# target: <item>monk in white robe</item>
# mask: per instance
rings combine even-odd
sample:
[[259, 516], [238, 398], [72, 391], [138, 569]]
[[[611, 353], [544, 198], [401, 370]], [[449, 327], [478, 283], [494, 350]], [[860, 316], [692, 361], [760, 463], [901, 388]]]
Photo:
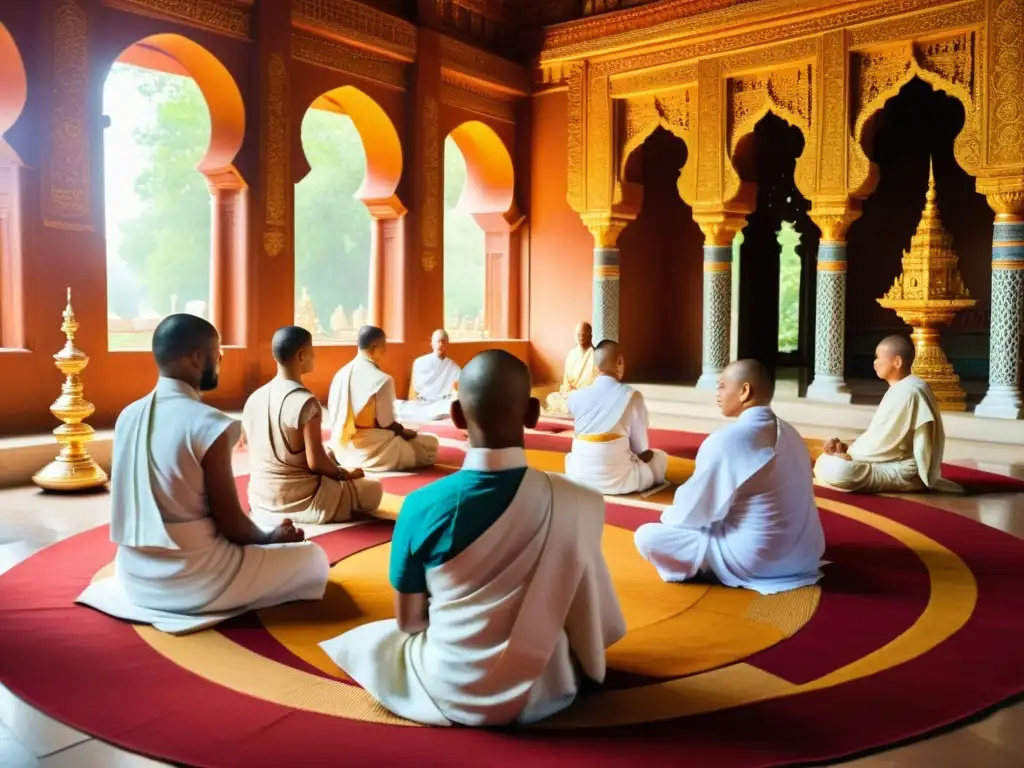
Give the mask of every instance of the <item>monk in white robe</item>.
[[439, 328], [431, 335], [432, 353], [417, 358], [413, 364], [409, 397], [409, 401], [396, 401], [396, 415], [401, 421], [424, 422], [448, 418], [452, 401], [456, 395], [461, 368], [447, 354], [449, 339], [447, 332]]
[[607, 340], [600, 343], [594, 352], [599, 375], [590, 387], [570, 393], [568, 400], [569, 410], [574, 419], [575, 433], [571, 451], [565, 458], [566, 475], [571, 479], [605, 494], [613, 495], [640, 492], [664, 483], [668, 459], [666, 452], [651, 449], [648, 440], [649, 417], [642, 394], [622, 382], [624, 374], [624, 359], [618, 342]]
[[408, 470], [434, 464], [440, 444], [437, 437], [407, 429], [397, 420], [395, 412], [395, 390], [393, 378], [377, 366], [386, 351], [386, 337], [382, 329], [365, 325], [358, 333], [359, 351], [355, 359], [344, 367], [335, 375], [329, 391], [328, 408], [331, 424], [331, 446], [339, 464], [376, 472]]
[[568, 414], [567, 398], [573, 392], [589, 386], [593, 383], [597, 375], [592, 342], [592, 326], [585, 321], [576, 326], [577, 345], [568, 354], [565, 360], [564, 374], [558, 391], [547, 396], [546, 408], [553, 413]]
[[201, 401], [199, 393], [216, 388], [220, 357], [220, 339], [212, 324], [194, 315], [176, 314], [164, 319], [154, 331], [153, 350], [160, 375], [155, 391], [125, 408], [116, 423], [113, 455], [111, 540], [116, 543], [115, 577], [95, 582], [77, 600], [119, 618], [152, 625], [173, 634], [197, 630], [245, 611], [295, 600], [317, 600], [324, 595], [329, 567], [325, 552], [315, 544], [304, 542], [304, 534], [287, 519], [267, 532], [247, 518], [239, 503], [232, 467], [232, 453], [241, 433], [239, 422]]
[[475, 357], [464, 370], [453, 416], [456, 425], [468, 431], [471, 448], [461, 471], [409, 494], [396, 525], [391, 547], [390, 581], [395, 589], [396, 619], [365, 624], [320, 646], [352, 678], [391, 711], [410, 720], [430, 725], [494, 726], [537, 721], [571, 705], [584, 677], [603, 682], [606, 670], [605, 649], [625, 634], [625, 624], [600, 547], [605, 515], [603, 497], [561, 477], [528, 469], [524, 449], [524, 427], [536, 425], [541, 405], [531, 397], [528, 368], [505, 351], [489, 350]]
[[322, 435], [322, 409], [318, 400], [302, 383], [302, 376], [312, 372], [315, 359], [312, 334], [300, 326], [286, 326], [276, 331], [272, 343], [272, 351], [278, 366], [277, 376], [249, 397], [243, 411], [243, 425], [248, 444], [250, 465], [249, 500], [254, 517], [268, 519], [287, 517], [298, 523], [313, 524], [339, 523], [349, 520], [354, 512], [372, 513], [381, 503], [383, 491], [379, 481], [365, 478], [359, 469], [348, 471], [338, 465], [325, 451]]
[[739, 417], [735, 423], [709, 436], [698, 451], [694, 475], [676, 491], [673, 505], [665, 510], [659, 523], [642, 525], [634, 534], [638, 551], [653, 564], [664, 581], [686, 581], [704, 572], [727, 586], [747, 588], [763, 594], [772, 594], [817, 583], [821, 576], [820, 567], [825, 541], [814, 496], [809, 453], [802, 438], [792, 426], [777, 417], [769, 407], [774, 387], [769, 372], [757, 361], [744, 360], [729, 365], [720, 377], [717, 400], [724, 416]]
[[913, 343], [904, 336], [889, 336], [877, 346], [874, 367], [876, 374], [890, 385], [865, 433], [848, 446], [836, 437], [828, 441], [814, 467], [814, 476], [824, 484], [837, 490], [866, 493], [917, 492], [924, 491], [957, 492], [961, 490], [956, 484], [940, 478], [945, 436], [939, 406], [928, 384], [911, 373], [915, 352]]

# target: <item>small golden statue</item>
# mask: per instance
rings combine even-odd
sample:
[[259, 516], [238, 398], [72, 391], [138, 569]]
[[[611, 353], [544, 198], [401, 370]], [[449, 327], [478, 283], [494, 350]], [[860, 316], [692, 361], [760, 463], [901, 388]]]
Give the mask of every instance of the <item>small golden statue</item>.
[[902, 261], [903, 271], [883, 298], [877, 300], [880, 305], [895, 311], [902, 320], [913, 328], [911, 337], [917, 349], [912, 371], [930, 385], [943, 411], [966, 411], [966, 395], [953, 368], [940, 346], [938, 328], [950, 324], [957, 312], [975, 305], [959, 274], [957, 257], [952, 248], [952, 239], [944, 229], [936, 204], [936, 194], [933, 170], [930, 164], [926, 203], [909, 251], [905, 251]]
[[296, 314], [296, 325], [305, 329], [313, 336], [317, 336], [319, 328], [319, 319], [312, 301], [305, 287], [302, 287], [302, 296]]
[[54, 356], [56, 366], [65, 377], [60, 396], [50, 407], [50, 412], [64, 423], [53, 431], [57, 441], [62, 447], [60, 454], [33, 477], [33, 482], [42, 488], [53, 491], [78, 491], [99, 488], [108, 481], [107, 475], [88, 453], [84, 445], [94, 438], [93, 427], [83, 423], [95, 410], [95, 406], [84, 398], [80, 374], [88, 364], [90, 358], [73, 344], [78, 327], [71, 302], [71, 289], [67, 288], [67, 302], [61, 328], [67, 339], [63, 349]]

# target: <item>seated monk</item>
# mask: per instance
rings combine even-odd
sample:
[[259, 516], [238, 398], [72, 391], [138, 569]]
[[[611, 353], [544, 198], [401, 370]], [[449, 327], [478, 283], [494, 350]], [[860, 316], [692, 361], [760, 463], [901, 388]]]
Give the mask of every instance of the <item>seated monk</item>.
[[625, 634], [625, 624], [601, 549], [605, 507], [602, 497], [561, 477], [526, 468], [523, 428], [535, 425], [541, 405], [531, 397], [528, 367], [505, 351], [487, 350], [470, 361], [462, 375], [459, 400], [452, 405], [455, 425], [468, 431], [470, 446], [462, 470], [409, 494], [397, 521], [391, 545], [390, 579], [395, 591], [396, 618], [363, 625], [321, 645], [324, 650], [343, 670], [394, 714], [428, 725], [494, 726], [537, 721], [567, 707], [576, 696], [584, 676], [601, 683], [606, 671], [605, 649]]
[[253, 512], [268, 516], [287, 517], [299, 523], [320, 524], [343, 522], [350, 519], [353, 512], [372, 512], [380, 505], [383, 492], [380, 481], [364, 478], [362, 470], [345, 471], [330, 457], [324, 447], [321, 427], [322, 409], [318, 400], [302, 383], [302, 377], [314, 369], [313, 338], [309, 331], [297, 326], [286, 326], [276, 332], [272, 341], [272, 353], [278, 365], [277, 376], [249, 397], [243, 409], [243, 425], [248, 444], [250, 463], [249, 501]]
[[396, 405], [397, 417], [404, 421], [423, 422], [447, 418], [449, 414], [451, 402], [456, 395], [461, 368], [446, 355], [450, 337], [444, 329], [437, 329], [431, 337], [432, 353], [417, 358], [413, 363], [409, 401], [397, 401]]
[[566, 475], [573, 480], [605, 494], [628, 494], [646, 490], [665, 481], [668, 457], [663, 451], [650, 449], [648, 441], [649, 418], [643, 395], [621, 381], [624, 374], [624, 359], [618, 342], [607, 340], [596, 346], [595, 357], [598, 376], [590, 387], [570, 393], [567, 404], [575, 423], [575, 435], [570, 453], [565, 458]]
[[876, 348], [874, 367], [877, 376], [890, 385], [865, 433], [848, 446], [835, 437], [824, 444], [824, 452], [815, 463], [814, 474], [818, 480], [837, 490], [867, 493], [934, 491], [959, 492], [959, 486], [940, 477], [945, 438], [941, 414], [936, 400], [928, 384], [911, 373], [915, 355], [915, 346], [905, 336], [893, 335], [884, 339]]
[[362, 326], [357, 337], [359, 351], [355, 359], [344, 367], [335, 375], [329, 391], [328, 408], [331, 424], [331, 445], [341, 464], [373, 471], [388, 471], [405, 470], [431, 465], [435, 461], [439, 446], [437, 437], [405, 429], [395, 418], [395, 389], [392, 377], [380, 370], [378, 363], [386, 353], [386, 336], [383, 330], [374, 326]]
[[738, 418], [737, 422], [709, 436], [698, 451], [694, 474], [675, 494], [673, 505], [665, 510], [659, 523], [642, 525], [635, 533], [635, 545], [665, 581], [686, 581], [703, 572], [718, 579], [722, 584], [772, 594], [816, 583], [821, 578], [820, 565], [826, 544], [814, 496], [809, 453], [803, 440], [793, 427], [776, 416], [770, 406], [775, 386], [768, 371], [756, 360], [743, 360], [730, 364], [719, 378], [717, 400], [723, 415]]
[[594, 363], [594, 350], [592, 346], [592, 325], [586, 321], [576, 325], [576, 334], [577, 346], [572, 349], [566, 357], [563, 377], [559, 390], [550, 394], [546, 401], [546, 407], [550, 412], [568, 414], [567, 396], [574, 391], [587, 387], [592, 384], [597, 375]]
[[154, 392], [124, 408], [116, 423], [113, 450], [111, 540], [118, 545], [114, 578], [94, 583], [78, 600], [115, 616], [174, 632], [193, 631], [242, 612], [295, 600], [318, 600], [324, 595], [330, 565], [322, 548], [304, 541], [304, 533], [286, 519], [268, 533], [253, 523], [241, 508], [232, 469], [232, 453], [240, 437], [240, 423], [201, 401], [200, 393], [217, 387], [221, 351], [219, 335], [208, 321], [190, 314], [173, 314], [160, 322], [153, 334], [153, 352], [160, 375]]

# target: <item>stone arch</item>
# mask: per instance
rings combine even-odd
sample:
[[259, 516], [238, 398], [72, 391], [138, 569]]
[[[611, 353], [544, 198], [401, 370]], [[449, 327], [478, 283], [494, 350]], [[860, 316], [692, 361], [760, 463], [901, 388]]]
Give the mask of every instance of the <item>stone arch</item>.
[[6, 74], [0, 81], [0, 162], [20, 162], [18, 156], [3, 138], [6, 133], [18, 120], [24, 108], [27, 98], [27, 78], [21, 54], [13, 37], [4, 25], [0, 22], [0, 69]]
[[729, 162], [725, 164], [726, 185], [723, 199], [727, 202], [738, 203], [741, 208], [752, 210], [754, 196], [756, 192], [751, 181], [742, 177], [751, 161], [752, 141], [757, 124], [769, 114], [773, 114], [800, 131], [804, 139], [804, 148], [796, 160], [794, 179], [800, 193], [809, 199], [814, 192], [815, 180], [815, 156], [814, 139], [808, 121], [790, 110], [775, 103], [766, 96], [764, 102], [757, 109], [747, 113], [730, 134], [729, 143]]
[[209, 148], [197, 167], [214, 187], [241, 188], [245, 186], [233, 163], [243, 143], [246, 125], [244, 104], [241, 93], [232, 75], [219, 59], [199, 44], [181, 35], [170, 33], [161, 33], [144, 38], [128, 48], [118, 57], [118, 61], [190, 77], [194, 80], [202, 93], [210, 113], [211, 123], [211, 135]]
[[382, 207], [390, 208], [395, 215], [405, 214], [405, 209], [396, 196], [403, 169], [403, 156], [400, 138], [390, 117], [376, 101], [356, 87], [346, 85], [334, 89], [322, 95], [313, 103], [312, 108], [320, 108], [346, 115], [351, 119], [360, 137], [366, 157], [366, 176], [355, 196], [372, 210]]
[[450, 135], [465, 159], [467, 171], [467, 183], [458, 204], [461, 209], [473, 215], [497, 214], [504, 215], [511, 212], [515, 206], [514, 195], [514, 169], [511, 156], [503, 141], [494, 130], [482, 122], [474, 120], [462, 123], [451, 131]]
[[963, 127], [954, 141], [954, 155], [957, 161], [968, 174], [976, 176], [981, 160], [980, 121], [980, 110], [968, 88], [955, 83], [944, 76], [921, 66], [909, 50], [903, 65], [903, 72], [860, 109], [855, 119], [849, 154], [849, 181], [848, 188], [852, 196], [862, 199], [868, 198], [877, 186], [879, 178], [879, 168], [868, 156], [868, 149], [874, 137], [873, 119], [883, 110], [887, 102], [899, 95], [902, 88], [916, 77], [929, 85], [936, 91], [945, 93], [960, 102], [965, 111]]

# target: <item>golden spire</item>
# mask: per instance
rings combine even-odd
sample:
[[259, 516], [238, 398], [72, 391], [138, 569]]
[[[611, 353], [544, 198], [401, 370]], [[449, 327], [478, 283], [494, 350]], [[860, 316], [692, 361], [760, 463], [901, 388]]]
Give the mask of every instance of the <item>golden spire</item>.
[[972, 307], [976, 302], [972, 299], [959, 274], [958, 259], [953, 249], [952, 239], [944, 229], [938, 209], [933, 167], [930, 157], [929, 179], [923, 212], [909, 250], [903, 253], [902, 273], [878, 304], [893, 311], [914, 330], [911, 335], [917, 350], [912, 371], [930, 384], [943, 410], [965, 410], [966, 396], [957, 376], [940, 346], [938, 328], [951, 323], [957, 311]]
[[50, 407], [50, 412], [64, 423], [53, 432], [62, 448], [60, 454], [32, 478], [43, 489], [58, 491], [77, 491], [102, 487], [107, 481], [107, 475], [92, 458], [84, 446], [94, 438], [94, 429], [82, 422], [94, 412], [95, 406], [84, 398], [80, 374], [88, 364], [90, 358], [75, 346], [74, 339], [79, 327], [71, 301], [71, 290], [69, 287], [61, 328], [67, 340], [61, 351], [54, 355], [55, 365], [65, 377], [60, 396]]

